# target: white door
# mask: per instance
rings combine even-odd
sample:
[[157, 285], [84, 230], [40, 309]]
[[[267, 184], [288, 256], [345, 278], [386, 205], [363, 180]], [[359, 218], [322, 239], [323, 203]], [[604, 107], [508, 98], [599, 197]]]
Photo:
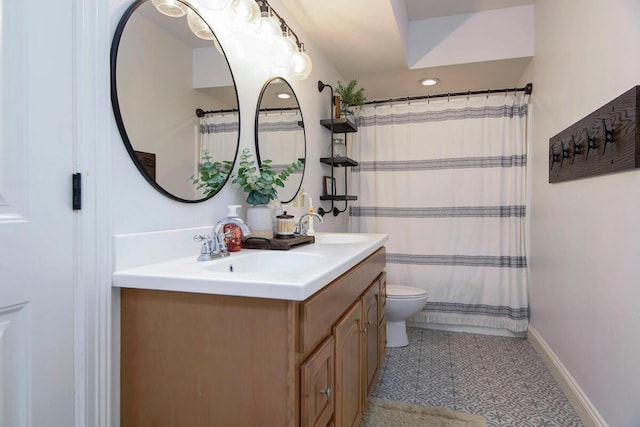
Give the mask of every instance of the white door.
[[73, 0], [40, 1], [36, 0], [0, 0], [0, 158], [0, 427], [69, 427], [74, 425], [74, 215], [71, 206], [71, 176], [74, 164], [74, 79]]

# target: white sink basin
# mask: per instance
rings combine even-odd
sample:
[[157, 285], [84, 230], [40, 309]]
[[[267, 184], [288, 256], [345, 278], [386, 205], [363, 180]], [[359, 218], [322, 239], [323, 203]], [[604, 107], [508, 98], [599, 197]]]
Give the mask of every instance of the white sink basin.
[[277, 272], [295, 271], [308, 268], [323, 262], [326, 258], [322, 255], [306, 253], [276, 251], [270, 252], [262, 251], [258, 253], [242, 254], [209, 262], [204, 269], [208, 271], [219, 273], [240, 274], [270, 273]]
[[315, 239], [315, 242], [319, 244], [348, 244], [364, 242], [368, 237], [357, 233], [324, 233], [322, 234], [318, 234]]
[[[168, 237], [165, 243], [154, 233], [131, 237], [136, 245], [128, 244], [116, 253], [119, 258], [126, 258], [127, 267], [113, 272], [113, 285], [118, 287], [250, 297], [303, 301], [343, 274], [383, 246], [389, 237], [383, 234], [316, 232], [316, 244], [300, 245], [289, 251], [271, 251], [247, 249], [233, 253], [228, 257], [202, 262], [196, 260], [198, 252], [191, 239], [194, 231], [190, 229]], [[160, 253], [156, 249], [172, 248], [178, 246], [181, 256], [169, 257], [164, 252]], [[142, 254], [144, 262], [133, 266], [131, 259]], [[120, 259], [116, 265], [123, 265], [124, 261]], [[182, 240], [188, 243], [180, 247]]]

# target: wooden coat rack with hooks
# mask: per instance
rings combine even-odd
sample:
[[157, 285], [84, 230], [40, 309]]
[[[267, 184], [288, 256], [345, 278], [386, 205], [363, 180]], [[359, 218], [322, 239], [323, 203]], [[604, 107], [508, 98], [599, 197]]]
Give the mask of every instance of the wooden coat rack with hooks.
[[632, 169], [640, 168], [640, 86], [636, 86], [549, 139], [549, 182], [554, 183]]

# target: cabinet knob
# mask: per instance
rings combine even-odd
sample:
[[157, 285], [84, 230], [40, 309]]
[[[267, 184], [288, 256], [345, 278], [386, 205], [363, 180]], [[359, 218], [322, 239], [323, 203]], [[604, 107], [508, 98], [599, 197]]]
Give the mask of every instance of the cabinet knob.
[[326, 388], [324, 389], [320, 389], [319, 392], [320, 394], [325, 395], [328, 397], [331, 395], [331, 390], [330, 388]]
[[360, 328], [360, 332], [365, 333], [367, 332], [367, 328], [366, 327], [361, 329]]
[[369, 325], [371, 325], [372, 321], [371, 320], [368, 320], [364, 323], [368, 326]]

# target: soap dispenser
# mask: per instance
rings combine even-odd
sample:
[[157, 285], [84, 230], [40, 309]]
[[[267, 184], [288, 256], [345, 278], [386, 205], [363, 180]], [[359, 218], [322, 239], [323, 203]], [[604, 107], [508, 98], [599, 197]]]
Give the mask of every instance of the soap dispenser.
[[[236, 252], [241, 250], [242, 246], [242, 232], [239, 226], [232, 223], [228, 223], [223, 226], [223, 233], [225, 236], [225, 242], [228, 252]], [[238, 217], [237, 209], [241, 207], [240, 205], [229, 205], [228, 207], [229, 211], [227, 217], [230, 218]]]

